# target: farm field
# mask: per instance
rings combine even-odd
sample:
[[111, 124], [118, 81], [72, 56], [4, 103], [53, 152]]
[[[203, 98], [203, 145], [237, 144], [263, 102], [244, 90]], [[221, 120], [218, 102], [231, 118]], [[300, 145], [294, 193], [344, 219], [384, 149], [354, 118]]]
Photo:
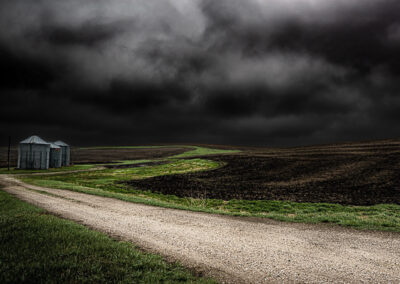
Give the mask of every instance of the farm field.
[[328, 155], [292, 157], [286, 158], [245, 155], [214, 156], [207, 159], [226, 165], [213, 171], [197, 172], [192, 172], [184, 174], [162, 175], [148, 179], [132, 180], [127, 184], [140, 189], [148, 189], [165, 194], [170, 194], [182, 197], [210, 198], [228, 200], [236, 199], [241, 200], [284, 200], [298, 202], [317, 202], [336, 203], [346, 205], [372, 205], [384, 203], [393, 203], [400, 204], [400, 155], [394, 155], [390, 152], [370, 155], [351, 155], [350, 157], [341, 155]]
[[382, 141], [278, 149], [266, 148], [240, 148], [240, 151], [226, 146], [219, 149], [194, 146], [168, 146], [160, 148], [122, 147], [88, 148], [76, 149], [74, 157], [81, 157], [83, 160], [73, 160], [74, 163], [88, 163], [91, 153], [96, 153], [96, 162], [105, 163], [88, 171], [47, 175], [26, 175], [21, 177], [25, 182], [47, 187], [66, 189], [115, 198], [129, 201], [174, 208], [223, 214], [271, 218], [276, 220], [312, 223], [329, 223], [365, 229], [400, 231], [400, 140], [386, 140]]

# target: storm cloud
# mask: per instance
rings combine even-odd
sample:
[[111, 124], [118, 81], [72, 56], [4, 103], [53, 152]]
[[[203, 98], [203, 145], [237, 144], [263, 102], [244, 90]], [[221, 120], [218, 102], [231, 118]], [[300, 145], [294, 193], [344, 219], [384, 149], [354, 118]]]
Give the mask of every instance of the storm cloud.
[[11, 134], [16, 140], [35, 133], [49, 139], [61, 138], [75, 144], [127, 144], [177, 142], [217, 143], [279, 146], [399, 137], [400, 107], [400, 2], [396, 0], [340, 0], [336, 1], [322, 0], [216, 0], [125, 0], [121, 1], [91, 0], [14, 0], [0, 2], [0, 89], [2, 100], [0, 107], [0, 125], [2, 138]]

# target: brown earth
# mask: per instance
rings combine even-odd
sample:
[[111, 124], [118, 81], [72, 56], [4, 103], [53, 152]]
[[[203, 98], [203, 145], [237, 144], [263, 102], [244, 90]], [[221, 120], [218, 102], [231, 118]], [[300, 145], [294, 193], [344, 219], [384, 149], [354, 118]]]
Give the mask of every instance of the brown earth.
[[73, 220], [106, 233], [118, 239], [132, 241], [144, 249], [164, 255], [168, 260], [178, 261], [204, 275], [214, 277], [221, 282], [230, 283], [400, 283], [400, 235], [396, 233], [360, 231], [328, 226], [285, 223], [263, 219], [229, 217], [154, 207], [64, 190], [50, 189], [25, 184], [10, 176], [0, 174], [0, 183], [5, 191], [61, 217]]
[[78, 148], [72, 149], [71, 153], [72, 161], [76, 164], [80, 164], [105, 163], [112, 162], [120, 160], [131, 160], [154, 159], [163, 158], [183, 153], [192, 149], [185, 147], [168, 147], [166, 148], [130, 148], [106, 149], [108, 148], [100, 149], [82, 149]]
[[384, 203], [391, 203], [400, 204], [400, 140], [395, 140], [377, 142], [344, 144], [281, 149], [250, 149], [240, 154], [232, 155], [209, 156], [205, 158], [227, 164], [216, 170], [173, 175], [160, 176], [146, 179], [129, 181], [128, 184], [135, 188], [176, 195], [182, 197], [213, 198], [226, 200], [235, 199], [258, 200], [286, 200], [300, 202], [322, 202], [358, 205], [370, 205]]

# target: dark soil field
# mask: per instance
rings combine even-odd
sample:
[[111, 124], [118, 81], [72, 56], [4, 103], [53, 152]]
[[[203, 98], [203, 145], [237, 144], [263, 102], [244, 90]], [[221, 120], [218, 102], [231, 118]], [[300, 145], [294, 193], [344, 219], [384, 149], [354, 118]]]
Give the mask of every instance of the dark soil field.
[[235, 199], [256, 200], [286, 200], [300, 202], [320, 202], [337, 203], [349, 205], [369, 205], [385, 203], [393, 203], [400, 204], [400, 140], [395, 140], [371, 142], [279, 149], [251, 149], [240, 154], [232, 155], [209, 156], [205, 158], [226, 163], [226, 165], [216, 170], [176, 175], [169, 175], [139, 180], [132, 180], [128, 184], [136, 188], [157, 192], [176, 195], [180, 197], [211, 198], [227, 200]]
[[164, 158], [171, 156], [180, 154], [186, 151], [190, 150], [190, 148], [184, 147], [169, 147], [167, 148], [94, 148], [90, 149], [80, 148], [72, 149], [71, 154], [71, 159], [73, 163], [78, 164], [85, 164], [108, 163], [113, 162], [121, 160], [140, 160]]
[[[0, 147], [0, 168], [3, 167], [7, 167], [7, 162], [8, 148], [6, 147]], [[14, 167], [17, 166], [18, 148], [16, 147], [12, 147], [10, 153], [10, 166]]]

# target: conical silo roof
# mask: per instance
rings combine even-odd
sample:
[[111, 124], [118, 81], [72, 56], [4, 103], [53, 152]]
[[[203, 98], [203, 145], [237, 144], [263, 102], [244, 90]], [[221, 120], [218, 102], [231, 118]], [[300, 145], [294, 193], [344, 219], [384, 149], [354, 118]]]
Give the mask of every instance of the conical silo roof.
[[62, 148], [60, 146], [55, 144], [56, 143], [48, 143], [50, 144], [50, 148], [58, 149]]
[[34, 135], [25, 139], [20, 142], [22, 144], [50, 144], [39, 137], [39, 136]]
[[59, 146], [70, 146], [62, 141], [57, 141], [53, 143]]

